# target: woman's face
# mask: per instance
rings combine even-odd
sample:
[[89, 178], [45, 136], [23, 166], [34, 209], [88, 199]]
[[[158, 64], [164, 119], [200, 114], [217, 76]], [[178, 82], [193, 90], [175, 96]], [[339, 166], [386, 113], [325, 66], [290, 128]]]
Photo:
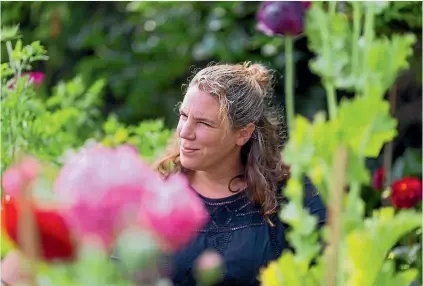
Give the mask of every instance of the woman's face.
[[254, 128], [235, 130], [229, 127], [227, 120], [223, 122], [219, 117], [219, 111], [220, 105], [218, 99], [206, 92], [200, 90], [197, 85], [193, 85], [188, 89], [180, 108], [180, 118], [177, 128], [177, 132], [179, 143], [181, 164], [185, 168], [196, 171], [208, 171], [229, 164], [237, 163], [236, 160], [240, 161], [240, 147], [248, 141]]

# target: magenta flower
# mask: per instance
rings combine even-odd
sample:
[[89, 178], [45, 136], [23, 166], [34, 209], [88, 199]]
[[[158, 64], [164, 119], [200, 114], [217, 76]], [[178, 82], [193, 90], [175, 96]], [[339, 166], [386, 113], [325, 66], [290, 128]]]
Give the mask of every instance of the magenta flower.
[[270, 1], [262, 3], [257, 14], [258, 25], [257, 26], [258, 30], [259, 30], [267, 35], [273, 36], [271, 35], [295, 36], [301, 34], [304, 28], [304, 23], [305, 11], [310, 7], [311, 3], [310, 1], [283, 1], [279, 2], [275, 1]]
[[[36, 71], [34, 72], [25, 72], [20, 76], [24, 76], [28, 75], [29, 76], [28, 81], [33, 83], [36, 88], [40, 86], [43, 82], [45, 77], [44, 73]], [[9, 84], [8, 88], [12, 89], [15, 87], [16, 81], [14, 78], [10, 84]]]
[[39, 87], [43, 82], [45, 77], [44, 73], [36, 71], [34, 72], [30, 72], [22, 74], [25, 75], [29, 74], [29, 81], [32, 81], [35, 87]]
[[181, 175], [175, 175], [164, 181], [161, 187], [145, 193], [142, 203], [140, 207], [139, 218], [141, 225], [154, 233], [164, 244], [163, 249], [171, 251], [177, 250], [187, 244], [190, 240], [194, 238], [198, 231], [208, 220], [208, 213], [202, 201], [194, 191], [190, 187], [186, 178]]

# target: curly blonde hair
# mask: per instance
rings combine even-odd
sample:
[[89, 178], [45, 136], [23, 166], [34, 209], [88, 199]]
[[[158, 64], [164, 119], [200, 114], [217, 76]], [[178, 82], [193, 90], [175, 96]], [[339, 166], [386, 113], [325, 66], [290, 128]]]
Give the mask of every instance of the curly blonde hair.
[[[271, 107], [270, 100], [273, 95], [273, 73], [261, 64], [252, 64], [248, 62], [243, 64], [212, 64], [196, 73], [187, 86], [198, 85], [199, 89], [217, 97], [220, 104], [219, 114], [222, 121], [228, 121], [231, 128], [236, 130], [244, 127], [253, 122], [256, 127], [250, 139], [241, 149], [241, 160], [244, 167], [243, 177], [246, 181], [248, 186], [247, 191], [253, 202], [261, 206], [264, 216], [268, 219], [270, 215], [277, 211], [279, 205], [278, 185], [289, 177], [288, 167], [283, 164], [281, 154], [285, 137], [285, 130], [282, 118], [278, 114], [275, 109]], [[157, 169], [165, 177], [177, 172], [186, 172], [180, 162], [179, 148], [175, 139], [176, 144], [170, 147], [167, 154], [159, 161]]]

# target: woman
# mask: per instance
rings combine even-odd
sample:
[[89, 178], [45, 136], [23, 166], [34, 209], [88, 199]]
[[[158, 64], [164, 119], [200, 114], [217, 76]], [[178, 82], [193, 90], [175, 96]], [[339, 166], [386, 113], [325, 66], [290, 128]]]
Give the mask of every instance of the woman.
[[[288, 245], [285, 239], [285, 227], [278, 218], [278, 209], [282, 199], [282, 188], [288, 176], [288, 168], [282, 163], [281, 152], [284, 138], [280, 122], [275, 113], [271, 111], [268, 102], [272, 95], [270, 71], [260, 65], [212, 65], [198, 72], [188, 85], [186, 94], [180, 108], [180, 117], [177, 129], [178, 145], [158, 164], [158, 170], [165, 176], [178, 172], [185, 173], [192, 187], [202, 199], [207, 207], [211, 218], [208, 224], [200, 230], [196, 239], [183, 249], [169, 257], [165, 263], [175, 286], [192, 286], [196, 285], [192, 269], [195, 260], [206, 250], [217, 250], [223, 258], [224, 278], [221, 285], [242, 286], [259, 285], [258, 277], [259, 269], [278, 257]], [[305, 189], [306, 193], [304, 203], [317, 218], [320, 226], [325, 222], [325, 207], [310, 183], [306, 182]], [[3, 280], [10, 283], [18, 278], [13, 276], [17, 258], [10, 255], [9, 260], [2, 264]], [[8, 275], [6, 280], [4, 274]]]
[[[192, 270], [194, 261], [206, 249], [217, 250], [223, 257], [225, 271], [223, 285], [259, 285], [257, 278], [260, 268], [278, 257], [287, 246], [284, 226], [278, 218], [278, 208], [281, 202], [281, 189], [288, 175], [287, 169], [284, 165], [281, 156], [283, 139], [280, 125], [275, 113], [270, 110], [268, 99], [272, 94], [270, 71], [261, 65], [248, 63], [243, 65], [212, 65], [198, 72], [190, 82], [180, 109], [180, 117], [177, 129], [178, 144], [174, 150], [159, 163], [159, 171], [166, 176], [176, 172], [182, 172], [186, 174], [192, 187], [203, 200], [209, 211], [211, 219], [207, 226], [200, 230], [197, 238], [185, 248], [172, 256], [169, 262], [172, 279], [175, 285], [195, 285]], [[305, 205], [318, 217], [319, 227], [325, 222], [325, 209], [320, 198], [316, 193], [311, 184], [306, 183]]]

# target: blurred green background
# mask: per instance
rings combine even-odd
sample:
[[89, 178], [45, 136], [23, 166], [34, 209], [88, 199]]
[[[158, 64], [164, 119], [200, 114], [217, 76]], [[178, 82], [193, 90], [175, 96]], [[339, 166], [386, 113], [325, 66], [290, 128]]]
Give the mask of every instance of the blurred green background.
[[[176, 123], [175, 104], [182, 99], [183, 92], [181, 85], [185, 83], [195, 70], [212, 61], [225, 62], [258, 61], [277, 71], [276, 98], [278, 103], [284, 104], [283, 72], [284, 68], [283, 39], [278, 37], [268, 37], [257, 32], [255, 15], [260, 2], [141, 2], [2, 2], [1, 17], [2, 26], [19, 25], [25, 43], [40, 40], [47, 50], [50, 60], [38, 63], [33, 69], [46, 73], [46, 79], [41, 91], [46, 98], [54, 93], [52, 88], [62, 81], [70, 81], [78, 75], [83, 86], [90, 86], [100, 79], [104, 79], [105, 83], [99, 104], [102, 118], [114, 113], [119, 121], [128, 124], [136, 124], [147, 119], [163, 118], [166, 126], [172, 129]], [[407, 147], [421, 148], [421, 43], [422, 9], [420, 2], [391, 2], [390, 6], [377, 20], [379, 34], [388, 35], [393, 33], [414, 32], [419, 38], [412, 63], [413, 67], [398, 80], [397, 116], [400, 121], [399, 137], [394, 142], [395, 157], [400, 156]], [[297, 39], [295, 46], [296, 78], [296, 111], [310, 118], [318, 110], [326, 109], [324, 91], [317, 77], [309, 71], [308, 62], [313, 55], [307, 48], [306, 38]], [[349, 7], [343, 2], [339, 2], [338, 8], [348, 11]], [[2, 49], [2, 58], [6, 58], [6, 50]], [[338, 93], [338, 98], [350, 95]]]

